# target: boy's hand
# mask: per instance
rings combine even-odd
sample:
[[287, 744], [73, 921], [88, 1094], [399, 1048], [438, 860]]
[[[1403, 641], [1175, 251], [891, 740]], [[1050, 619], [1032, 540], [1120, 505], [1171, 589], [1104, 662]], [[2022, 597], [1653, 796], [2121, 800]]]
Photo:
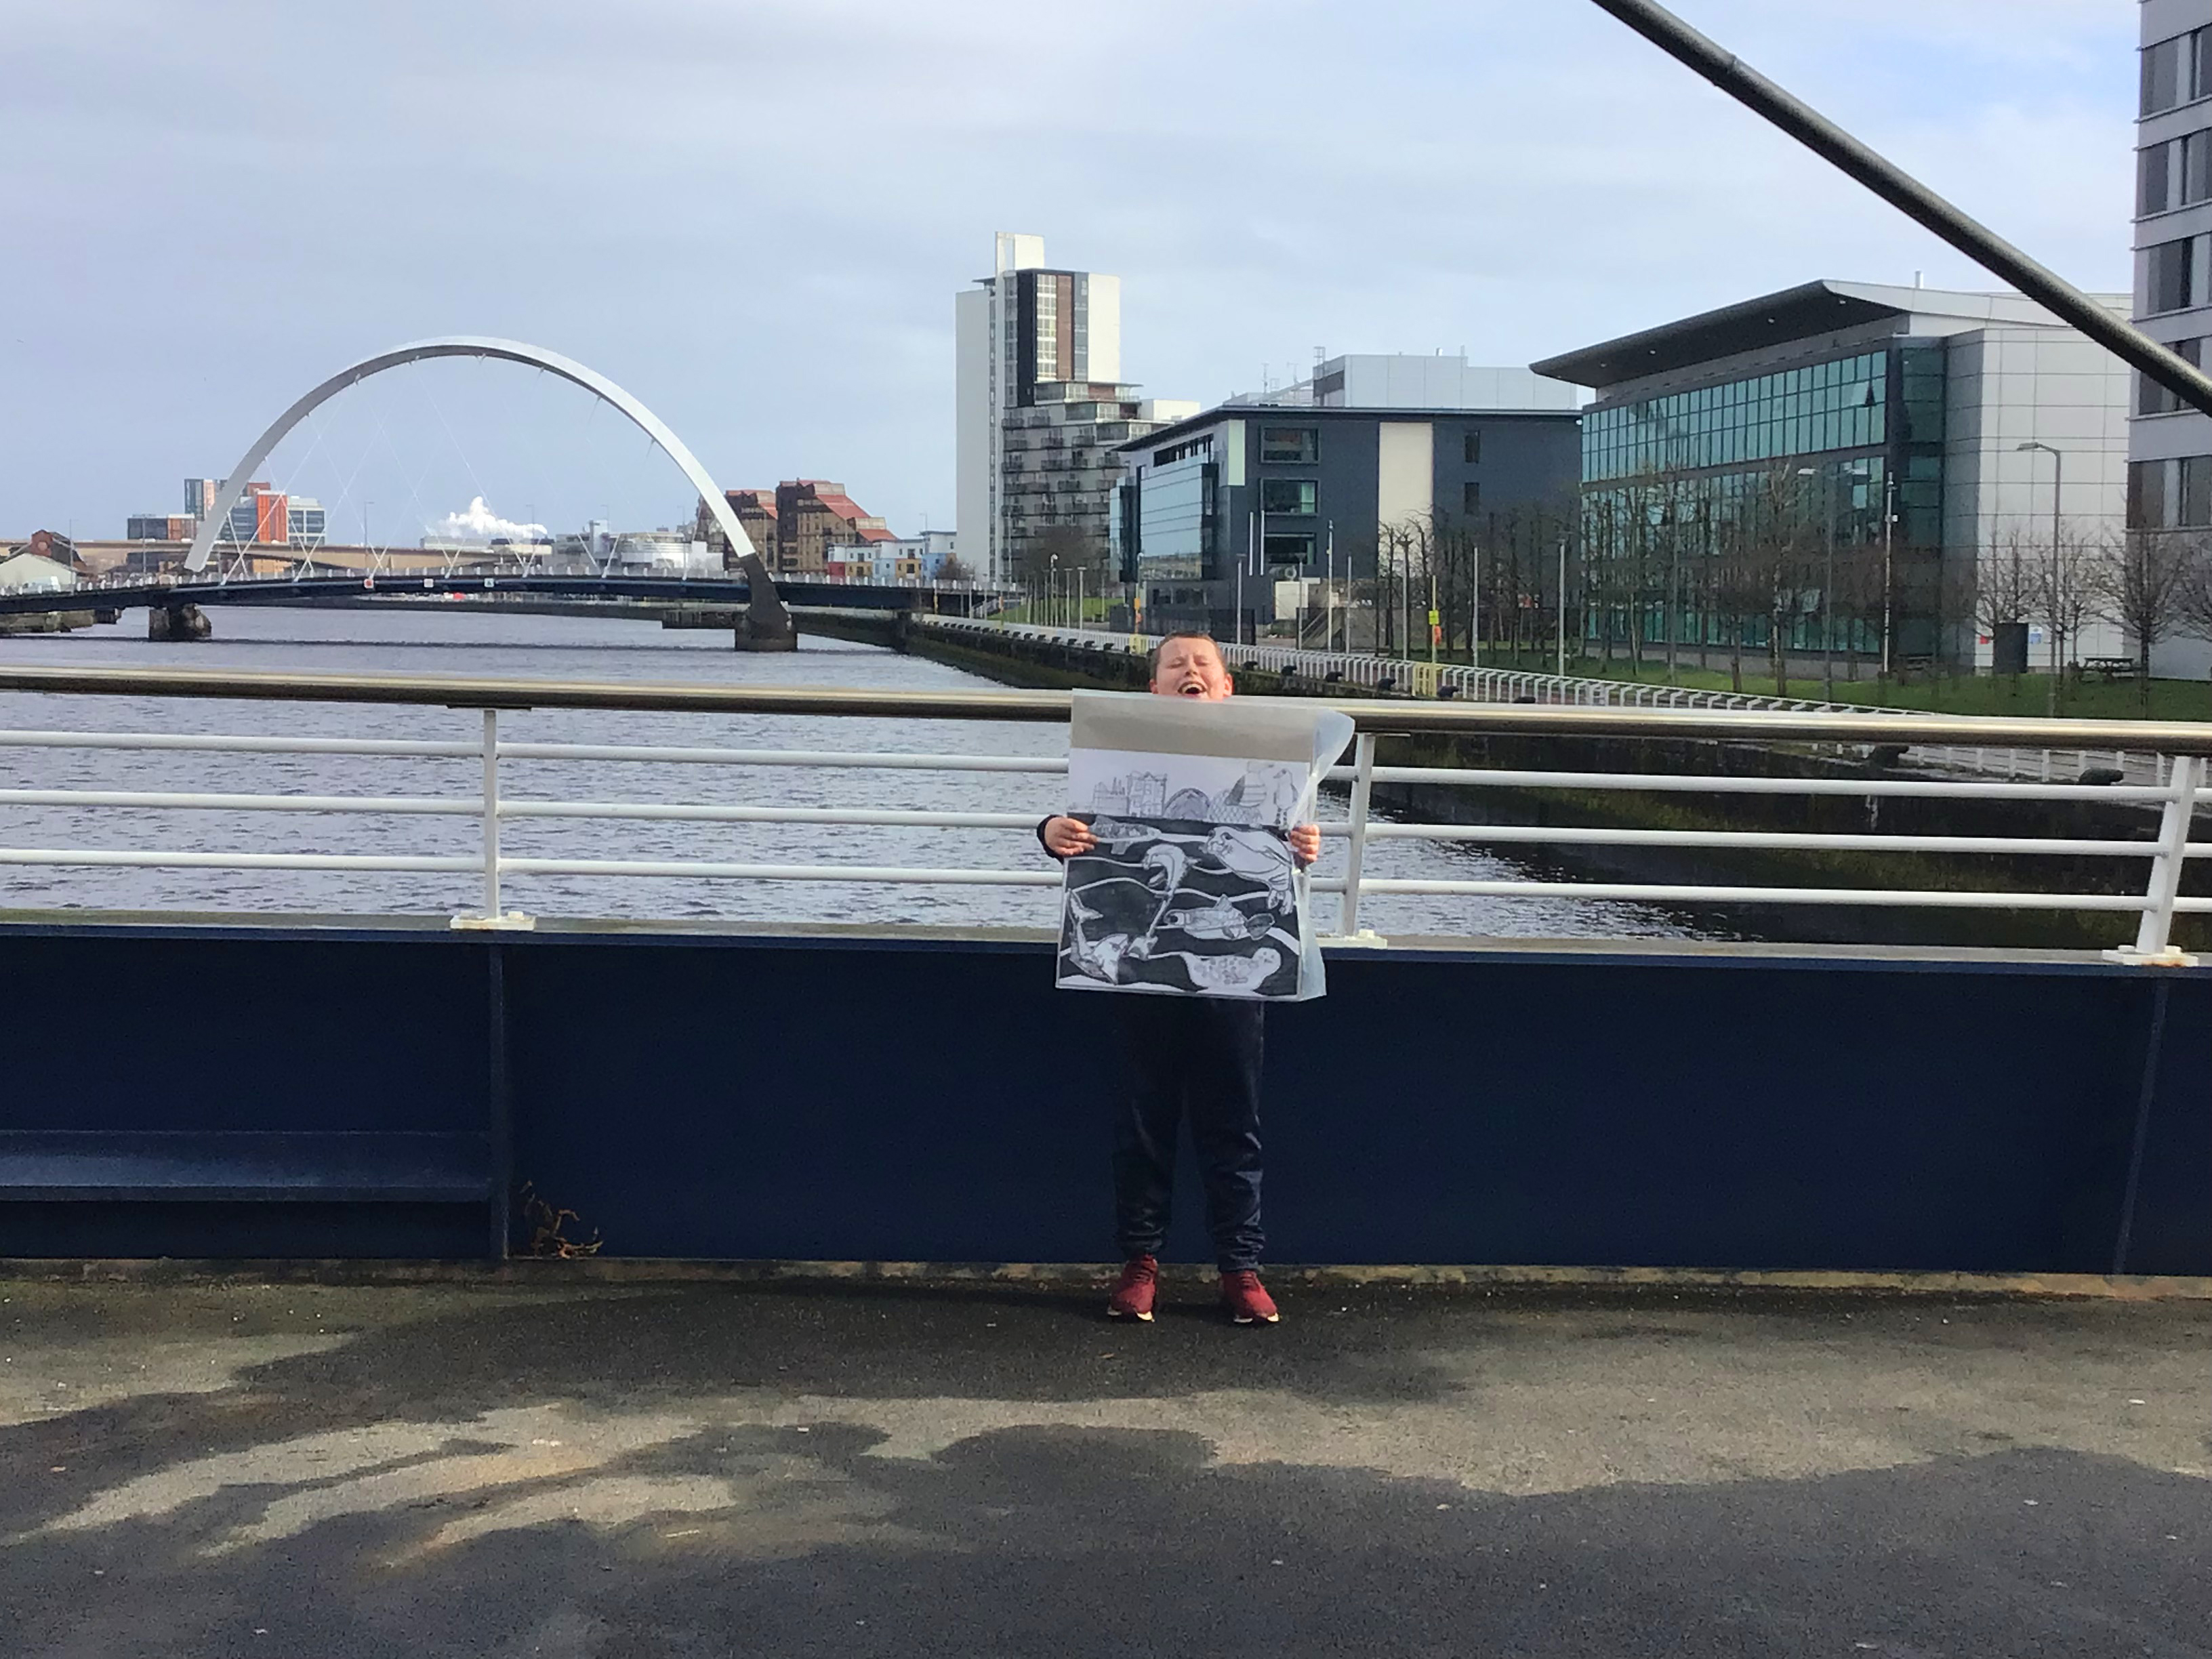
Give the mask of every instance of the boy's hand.
[[1047, 821], [1042, 832], [1043, 844], [1053, 855], [1064, 859], [1091, 852], [1097, 844], [1097, 838], [1089, 827], [1075, 818], [1056, 815]]
[[1296, 863], [1300, 867], [1309, 866], [1316, 861], [1321, 853], [1322, 838], [1319, 825], [1309, 823], [1293, 827], [1288, 833], [1287, 839]]

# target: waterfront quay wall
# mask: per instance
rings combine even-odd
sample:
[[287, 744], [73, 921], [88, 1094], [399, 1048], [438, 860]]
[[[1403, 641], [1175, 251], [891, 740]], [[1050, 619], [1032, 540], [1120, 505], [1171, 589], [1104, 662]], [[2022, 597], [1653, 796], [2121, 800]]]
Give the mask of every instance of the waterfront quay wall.
[[[1981, 799], [1509, 789], [1376, 783], [1376, 805], [1404, 820], [1444, 823], [1905, 836], [1938, 835], [2154, 842], [2160, 823], [2156, 809], [2134, 805]], [[2141, 893], [2148, 864], [2134, 859], [1917, 854], [1864, 852], [1516, 845], [1508, 849], [1516, 860], [1568, 877], [1691, 884]], [[1910, 755], [1892, 764], [1827, 747], [1652, 739], [1381, 735], [1377, 764], [1513, 770], [1826, 779], [1912, 779]], [[1864, 941], [2096, 950], [2126, 943], [2133, 935], [2124, 917], [2075, 913], [1705, 906], [1694, 914], [1752, 935], [1837, 944]], [[911, 652], [1008, 684], [1058, 689], [1144, 690], [1144, 659], [1018, 635], [945, 635], [895, 616], [839, 621], [842, 636]], [[1257, 670], [1236, 672], [1241, 694], [1367, 698], [1362, 687]], [[2177, 917], [2173, 937], [2185, 949], [2212, 951], [2212, 916]], [[2184, 873], [2185, 894], [2212, 893], [2212, 860], [2192, 860]]]
[[1025, 688], [1143, 690], [1147, 684], [1145, 658], [1103, 648], [1127, 637], [1101, 635], [1094, 650], [1020, 635], [951, 635], [916, 623], [908, 613], [842, 611], [793, 609], [794, 623], [800, 633], [879, 646], [970, 672], [1000, 684]]
[[[1109, 1114], [1117, 1057], [1106, 999], [1053, 989], [1052, 940], [1043, 933], [550, 922], [529, 933], [459, 933], [438, 919], [38, 917], [0, 920], [0, 975], [8, 983], [175, 987], [176, 1014], [155, 1019], [102, 998], [53, 998], [9, 1057], [9, 1109], [0, 1131], [0, 1256], [473, 1258], [561, 1237], [624, 1257], [998, 1264], [1092, 1262], [1110, 1255]], [[1652, 944], [1616, 946], [1430, 941], [1331, 951], [1327, 998], [1270, 1011], [1267, 1077], [1270, 1253], [1279, 1262], [2199, 1275], [2212, 1273], [2212, 1101], [2200, 1063], [2212, 1041], [2212, 970], [2129, 969], [2080, 955]], [[439, 1138], [475, 1149], [480, 1193], [458, 1193], [452, 1159], [410, 1195], [408, 1170]], [[1179, 1193], [1174, 1257], [1206, 1259], [1198, 1193]], [[274, 1008], [243, 991], [268, 985], [313, 987]], [[58, 1181], [58, 1147], [81, 1173]]]

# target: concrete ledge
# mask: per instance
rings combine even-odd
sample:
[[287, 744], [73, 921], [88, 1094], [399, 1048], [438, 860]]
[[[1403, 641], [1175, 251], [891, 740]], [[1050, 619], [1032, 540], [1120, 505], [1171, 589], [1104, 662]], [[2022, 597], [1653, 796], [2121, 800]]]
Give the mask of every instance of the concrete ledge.
[[[868, 1285], [946, 1290], [981, 1284], [1055, 1291], [1097, 1286], [1116, 1269], [1108, 1263], [970, 1263], [802, 1261], [708, 1261], [642, 1258], [517, 1259], [506, 1263], [312, 1259], [255, 1261], [115, 1258], [0, 1258], [0, 1283], [446, 1285], [525, 1285], [713, 1283], [833, 1285]], [[1732, 1271], [1638, 1267], [1293, 1264], [1268, 1267], [1268, 1279], [1286, 1285], [1400, 1287], [1426, 1291], [1498, 1290], [1729, 1292], [2118, 1302], [2212, 1301], [2212, 1277], [1869, 1272]], [[1188, 1264], [1165, 1264], [1162, 1278], [1171, 1283], [1211, 1283], [1212, 1269]]]

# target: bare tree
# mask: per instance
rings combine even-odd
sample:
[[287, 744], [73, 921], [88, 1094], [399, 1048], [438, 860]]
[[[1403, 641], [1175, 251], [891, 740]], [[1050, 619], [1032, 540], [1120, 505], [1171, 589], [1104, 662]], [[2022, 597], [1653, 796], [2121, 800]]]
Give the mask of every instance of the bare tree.
[[1866, 640], [1879, 637], [1882, 615], [1883, 557], [1881, 546], [1862, 542], [1838, 549], [1835, 564], [1836, 596], [1831, 610], [1844, 623], [1844, 647], [1847, 678], [1856, 684], [1862, 677], [1862, 660]]
[[2020, 527], [2014, 525], [1995, 537], [1975, 555], [1970, 613], [1978, 628], [1986, 632], [2002, 626], [2025, 623], [2038, 613], [2045, 574], [2044, 556]]
[[1768, 606], [1760, 580], [1761, 562], [1755, 551], [1756, 532], [1750, 517], [1751, 501], [1746, 497], [1717, 526], [1709, 589], [1712, 605], [1725, 633], [1729, 650], [1732, 691], [1740, 694], [1744, 690], [1744, 649], [1753, 623], [1765, 617]]
[[2185, 594], [2203, 562], [2202, 548], [2197, 538], [2160, 531], [2133, 531], [2100, 545], [2094, 576], [2106, 614], [2120, 625], [2135, 646], [2142, 714], [2148, 718], [2150, 709], [2150, 662], [2154, 647], [2185, 626]]
[[2106, 588], [2100, 575], [2107, 561], [2102, 532], [2088, 531], [2076, 522], [2061, 524], [2055, 544], [2038, 552], [2036, 611], [2051, 633], [2051, 678], [2048, 708], [2057, 713], [2069, 646], [2091, 623], [2106, 616]]
[[1411, 656], [1414, 638], [1411, 621], [1411, 596], [1415, 581], [1425, 578], [1431, 532], [1426, 520], [1411, 518], [1378, 526], [1377, 583], [1385, 651], [1398, 649]]
[[2191, 538], [2189, 556], [2177, 586], [2175, 605], [2178, 621], [2174, 632], [2204, 641], [2212, 641], [2212, 547], [2202, 538]]
[[1750, 565], [1745, 574], [1764, 605], [1767, 619], [1770, 664], [1778, 696], [1788, 696], [1787, 653], [1791, 637], [1806, 611], [1808, 589], [1806, 551], [1813, 530], [1807, 507], [1805, 482], [1793, 467], [1783, 464], [1760, 471], [1744, 504], [1749, 520], [1744, 544]]
[[1085, 526], [1066, 521], [1043, 525], [1016, 550], [1015, 572], [1018, 580], [1041, 585], [1055, 574], [1068, 580], [1079, 568], [1097, 592], [1097, 582], [1109, 567], [1109, 553], [1103, 537]]
[[1948, 613], [1969, 617], [1975, 629], [1995, 640], [2002, 629], [2024, 625], [2039, 614], [2047, 576], [2047, 556], [2021, 526], [2014, 524], [1993, 533], [1988, 542], [1977, 550], [1971, 562], [1945, 560], [1945, 578], [1965, 592], [1954, 595], [1944, 607]]

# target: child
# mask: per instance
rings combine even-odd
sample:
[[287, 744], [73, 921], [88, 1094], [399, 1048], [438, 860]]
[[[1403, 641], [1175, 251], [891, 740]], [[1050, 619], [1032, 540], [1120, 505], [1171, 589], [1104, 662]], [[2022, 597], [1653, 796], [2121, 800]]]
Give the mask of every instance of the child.
[[[1224, 1310], [1236, 1324], [1277, 1323], [1279, 1315], [1256, 1272], [1264, 1240], [1260, 1220], [1261, 1159], [1258, 1109], [1264, 1049], [1265, 1002], [1212, 997], [1131, 994], [1112, 998], [1133, 1085], [1116, 1115], [1114, 1165], [1118, 1241], [1126, 1263], [1108, 1304], [1109, 1317], [1152, 1321], [1158, 1273], [1157, 1254], [1168, 1228], [1177, 1131], [1187, 1110], [1203, 1177]], [[1216, 702], [1231, 696], [1234, 688], [1216, 641], [1201, 633], [1177, 633], [1163, 639], [1152, 654], [1152, 693]], [[1055, 815], [1039, 825], [1039, 839], [1049, 854], [1065, 860], [1097, 845], [1089, 828], [1076, 818]], [[1318, 858], [1318, 826], [1304, 823], [1288, 832], [1292, 855], [1302, 867]]]

